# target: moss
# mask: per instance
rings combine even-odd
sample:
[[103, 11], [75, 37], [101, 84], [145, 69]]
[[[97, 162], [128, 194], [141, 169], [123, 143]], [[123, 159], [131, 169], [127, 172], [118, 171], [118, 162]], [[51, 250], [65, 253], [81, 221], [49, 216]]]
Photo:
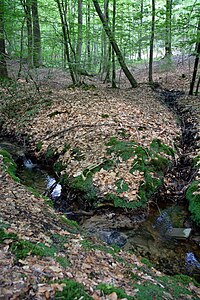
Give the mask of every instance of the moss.
[[122, 298], [129, 300], [133, 300], [135, 298], [131, 296], [128, 296], [123, 289], [114, 287], [115, 286], [103, 283], [101, 283], [97, 285], [96, 290], [99, 290], [103, 292], [103, 296], [104, 294], [109, 295], [114, 292], [116, 293], [119, 299], [123, 299]]
[[63, 162], [59, 161], [56, 161], [58, 162], [54, 163], [53, 168], [55, 172], [59, 173], [65, 169], [66, 167], [67, 166], [61, 163]]
[[17, 260], [21, 259], [25, 259], [28, 255], [49, 256], [53, 257], [56, 252], [56, 249], [53, 247], [48, 247], [45, 245], [41, 243], [36, 244], [25, 240], [19, 240], [17, 241], [12, 243], [10, 250], [15, 256]]
[[101, 117], [104, 118], [109, 118], [109, 114], [101, 114]]
[[199, 188], [199, 182], [197, 181], [193, 181], [189, 187], [186, 192], [186, 199], [188, 200], [189, 204], [189, 210], [191, 213], [193, 221], [198, 225], [200, 225], [200, 192], [196, 193]]
[[67, 218], [63, 215], [61, 216], [60, 217], [61, 222], [72, 228], [79, 230], [80, 229], [80, 225], [76, 222], [77, 221], [71, 220]]
[[136, 147], [137, 144], [135, 142], [131, 142], [118, 140], [117, 139], [116, 137], [111, 137], [109, 141], [106, 145], [106, 146], [110, 147], [107, 149], [108, 154], [116, 153], [114, 154], [126, 161], [127, 160], [134, 156], [135, 152], [134, 147]]
[[12, 160], [12, 156], [5, 150], [1, 150], [0, 148], [0, 155], [4, 156], [3, 157], [3, 165], [5, 170], [16, 182], [20, 182], [20, 179], [16, 176], [16, 172], [17, 166], [13, 159]]
[[70, 262], [64, 257], [59, 256], [54, 258], [56, 259], [55, 260], [64, 268], [66, 268], [70, 266]]
[[61, 291], [57, 291], [55, 295], [55, 299], [63, 299], [68, 300], [77, 299], [92, 300], [92, 297], [89, 296], [84, 289], [84, 286], [81, 284], [69, 279], [65, 279], [63, 280], [59, 280], [58, 283], [63, 284], [63, 290]]
[[5, 227], [1, 226], [3, 227], [0, 227], [0, 243], [2, 243], [5, 241], [3, 240], [9, 239], [13, 240], [17, 240], [17, 235], [13, 233], [8, 233], [3, 229], [7, 227]]
[[44, 142], [40, 141], [36, 144], [36, 151], [39, 152], [42, 148], [43, 143]]
[[142, 257], [141, 260], [141, 262], [147, 266], [147, 267], [152, 268], [153, 266], [153, 264], [146, 258]]
[[54, 156], [54, 150], [50, 147], [48, 147], [47, 152], [46, 150], [45, 157], [48, 159], [52, 159]]

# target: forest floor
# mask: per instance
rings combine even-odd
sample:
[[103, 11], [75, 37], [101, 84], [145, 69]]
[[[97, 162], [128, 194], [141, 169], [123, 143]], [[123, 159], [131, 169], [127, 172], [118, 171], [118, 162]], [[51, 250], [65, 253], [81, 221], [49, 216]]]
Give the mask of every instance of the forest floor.
[[[90, 299], [79, 286], [73, 286], [73, 281], [83, 284], [87, 294], [94, 299], [198, 299], [200, 295], [200, 288], [184, 276], [165, 276], [151, 266], [146, 266], [141, 258], [122, 250], [118, 251], [94, 239], [86, 239], [74, 224], [69, 222], [47, 204], [43, 198], [36, 196], [19, 183], [14, 182], [12, 178], [7, 174], [1, 156], [0, 165], [0, 174], [1, 184], [0, 197], [1, 201], [0, 214], [0, 299], [55, 299]], [[96, 78], [84, 78], [85, 85], [81, 88], [68, 88], [69, 78], [61, 71], [42, 68], [27, 76], [29, 80], [21, 79], [14, 85], [1, 86], [1, 105], [3, 114], [0, 121], [3, 133], [15, 136], [32, 150], [37, 158], [41, 158], [44, 153], [53, 152], [64, 167], [61, 173], [74, 178], [82, 174], [85, 169], [92, 169], [113, 156], [107, 152], [107, 144], [112, 136], [128, 142], [134, 140], [137, 144], [148, 148], [153, 139], [158, 139], [172, 148], [179, 142], [181, 130], [175, 114], [158, 99], [158, 93], [146, 84], [146, 68], [144, 64], [132, 70], [140, 85], [135, 89], [130, 89], [125, 79], [121, 76], [120, 83], [121, 89], [111, 89], [108, 84], [104, 85]], [[170, 67], [162, 63], [156, 63], [154, 79], [165, 89], [182, 91], [186, 93], [178, 101], [186, 108], [190, 107], [192, 120], [199, 129], [199, 98], [187, 95], [191, 74], [189, 62], [176, 59]], [[129, 158], [126, 162], [120, 161], [108, 171], [100, 169], [93, 178], [93, 182], [102, 197], [110, 192], [116, 193], [115, 181], [122, 177], [129, 189], [121, 194], [129, 202], [137, 201], [136, 196], [143, 173], [138, 171], [132, 174], [128, 171], [133, 161]], [[15, 77], [14, 69], [18, 66], [12, 64], [11, 76]], [[70, 296], [63, 298], [61, 294], [65, 291]], [[197, 156], [199, 147], [190, 156]], [[105, 282], [105, 287], [97, 285]], [[199, 180], [198, 172], [195, 179]], [[110, 288], [114, 286], [119, 289]]]

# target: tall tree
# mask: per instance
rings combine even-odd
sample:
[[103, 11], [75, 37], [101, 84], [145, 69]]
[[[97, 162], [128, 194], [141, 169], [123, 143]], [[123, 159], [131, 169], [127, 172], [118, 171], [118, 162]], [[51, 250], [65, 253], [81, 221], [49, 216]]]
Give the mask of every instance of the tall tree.
[[130, 71], [128, 69], [125, 62], [122, 54], [117, 44], [113, 34], [103, 13], [102, 12], [98, 2], [98, 0], [93, 0], [93, 3], [97, 13], [101, 21], [105, 31], [108, 37], [114, 51], [116, 55], [120, 65], [130, 83], [133, 88], [137, 87], [137, 83]]
[[170, 56], [172, 55], [171, 40], [171, 26], [172, 10], [172, 0], [166, 0], [166, 10], [165, 27], [165, 56]]
[[0, 2], [0, 77], [3, 78], [7, 78], [8, 76], [6, 61], [6, 51], [5, 46], [4, 29], [4, 1], [2, 0]]
[[33, 39], [33, 66], [35, 67], [39, 67], [41, 64], [41, 41], [40, 26], [38, 10], [38, 1], [36, 0], [31, 0], [32, 18]]
[[[118, 87], [116, 85], [116, 74], [115, 59], [115, 54], [113, 48], [112, 51], [112, 87], [114, 88]], [[115, 36], [115, 32], [116, 16], [116, 0], [113, 0], [113, 25], [112, 23], [113, 27], [113, 29], [112, 27], [114, 38]]]
[[[190, 86], [189, 95], [193, 95], [193, 92], [195, 84], [197, 73], [199, 61], [200, 53], [200, 18], [199, 18], [197, 30], [197, 37], [196, 48], [194, 67], [193, 73], [192, 80], [190, 84]], [[198, 79], [196, 93], [194, 94], [198, 94], [199, 81]]]
[[150, 47], [149, 64], [149, 81], [150, 83], [153, 82], [153, 54], [154, 40], [155, 20], [155, 0], [152, 0], [152, 19], [151, 30]]
[[83, 27], [82, 29], [83, 25], [83, 21], [82, 8], [82, 4], [83, 6], [82, 0], [78, 0], [78, 36], [77, 40], [76, 55], [76, 62], [80, 62], [77, 64], [80, 64], [82, 52], [82, 43]]
[[138, 40], [138, 59], [141, 60], [142, 58], [142, 37], [143, 21], [144, 5], [144, 0], [141, 0], [140, 7], [140, 12], [139, 25]]
[[[73, 48], [70, 40], [68, 24], [67, 19], [67, 6], [64, 0], [56, 0], [55, 1], [57, 4], [60, 17], [62, 26], [63, 39], [64, 45], [64, 49], [68, 64], [70, 73], [72, 80], [73, 84], [77, 84], [78, 83], [76, 71], [75, 58], [75, 52]], [[71, 59], [70, 52], [70, 47], [74, 55], [74, 60]]]
[[28, 48], [28, 63], [29, 67], [33, 68], [33, 35], [32, 22], [31, 5], [31, 0], [21, 0], [21, 3], [23, 7], [25, 15], [27, 28], [27, 32]]

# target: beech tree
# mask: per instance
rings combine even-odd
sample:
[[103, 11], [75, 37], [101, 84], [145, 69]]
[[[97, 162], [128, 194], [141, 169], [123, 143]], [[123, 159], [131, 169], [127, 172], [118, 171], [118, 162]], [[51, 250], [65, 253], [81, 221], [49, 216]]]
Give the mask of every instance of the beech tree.
[[149, 82], [152, 83], [153, 81], [153, 75], [152, 77], [153, 71], [153, 52], [154, 38], [155, 22], [155, 0], [152, 0], [152, 19], [151, 30], [150, 47], [149, 64]]
[[128, 69], [125, 62], [122, 54], [117, 44], [113, 34], [111, 30], [103, 13], [102, 12], [98, 2], [98, 0], [93, 0], [94, 5], [97, 13], [101, 21], [105, 31], [108, 37], [114, 51], [116, 55], [120, 65], [130, 83], [133, 88], [137, 87], [137, 82], [134, 78], [130, 71]]
[[3, 78], [7, 78], [8, 76], [6, 61], [6, 53], [5, 46], [4, 29], [4, 1], [2, 0], [0, 2], [0, 77]]
[[[189, 95], [193, 95], [193, 92], [195, 84], [198, 68], [200, 53], [200, 18], [198, 22], [197, 33], [197, 37], [196, 48], [194, 67], [193, 73], [192, 80], [190, 84], [190, 86]], [[197, 95], [198, 93], [199, 83], [200, 79], [199, 79], [198, 78], [197, 86], [195, 94]], [[199, 77], [200, 78], [200, 75]]]

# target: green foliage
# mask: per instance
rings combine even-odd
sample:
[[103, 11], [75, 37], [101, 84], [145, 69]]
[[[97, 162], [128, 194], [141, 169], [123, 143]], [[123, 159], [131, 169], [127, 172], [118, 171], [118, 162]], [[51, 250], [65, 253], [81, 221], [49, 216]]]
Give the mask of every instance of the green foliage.
[[73, 148], [71, 152], [71, 156], [74, 157], [72, 158], [78, 161], [80, 161], [84, 159], [85, 157], [81, 150], [77, 147], [75, 148]]
[[13, 159], [12, 160], [12, 156], [5, 150], [1, 150], [0, 148], [0, 155], [4, 156], [3, 157], [3, 160], [4, 168], [6, 171], [16, 182], [20, 182], [20, 179], [16, 176], [16, 172], [17, 166]]
[[120, 250], [120, 248], [118, 246], [114, 245], [109, 246], [105, 246], [101, 244], [97, 244], [92, 242], [89, 240], [82, 240], [81, 243], [82, 247], [83, 247], [89, 250], [93, 249], [102, 251], [103, 252], [109, 253], [110, 254], [114, 257], [116, 257], [116, 255]]
[[117, 140], [117, 138], [115, 137], [111, 137], [109, 141], [106, 145], [110, 148], [107, 149], [108, 154], [110, 154], [114, 152], [116, 155], [116, 156], [120, 157], [125, 161], [129, 159], [133, 156], [134, 156], [135, 152], [134, 147], [136, 147], [137, 144], [134, 142], [130, 142]]
[[44, 142], [40, 141], [36, 144], [36, 151], [38, 151], [39, 152], [42, 148], [43, 143]]
[[70, 263], [65, 257], [57, 256], [56, 255], [55, 260], [64, 268], [66, 268], [70, 266]]
[[4, 231], [4, 228], [6, 228], [6, 226], [1, 225], [0, 230], [0, 243], [1, 243], [5, 242], [3, 241], [7, 239], [17, 240], [17, 235], [13, 233], [6, 233], [8, 232]]
[[198, 225], [200, 225], [200, 192], [197, 193], [197, 190], [199, 190], [199, 182], [197, 181], [193, 181], [190, 185], [186, 192], [186, 199], [188, 200], [189, 204], [189, 210], [191, 213], [193, 221]]
[[68, 226], [75, 229], [79, 230], [80, 229], [80, 225], [76, 222], [77, 221], [71, 220], [67, 218], [63, 215], [61, 215], [60, 218], [61, 221]]
[[109, 118], [109, 114], [101, 114], [101, 117], [104, 118]]
[[15, 256], [17, 260], [21, 259], [25, 259], [28, 255], [49, 256], [54, 257], [56, 250], [54, 247], [48, 247], [45, 245], [41, 243], [35, 244], [28, 241], [23, 240], [19, 240], [17, 241], [12, 243], [10, 250]]
[[47, 152], [46, 150], [45, 157], [48, 159], [52, 159], [54, 156], [54, 150], [50, 147], [48, 147]]
[[91, 173], [86, 177], [82, 177], [84, 176], [80, 175], [74, 178], [71, 184], [71, 187], [84, 193], [83, 197], [89, 201], [91, 201], [95, 200], [97, 196], [96, 195], [96, 190], [93, 184], [92, 179], [92, 175]]
[[128, 191], [129, 188], [127, 182], [126, 184], [122, 178], [118, 180], [115, 182], [115, 183], [117, 187], [117, 191], [115, 192], [120, 193]]
[[153, 264], [146, 258], [142, 257], [141, 260], [141, 262], [147, 266], [147, 267], [152, 268], [153, 266]]
[[128, 300], [132, 300], [135, 298], [131, 296], [128, 296], [123, 289], [114, 287], [114, 286], [107, 284], [103, 283], [99, 283], [101, 284], [98, 284], [96, 288], [97, 290], [101, 290], [104, 294], [108, 295], [114, 292], [116, 293], [120, 300], [121, 299], [123, 298]]
[[54, 163], [53, 168], [55, 172], [59, 173], [65, 169], [66, 167], [67, 166], [63, 165], [61, 161], [56, 161], [58, 162]]
[[[108, 193], [105, 197], [108, 201], [114, 203], [114, 206], [117, 207], [125, 208], [130, 209], [134, 209], [142, 207], [145, 207], [146, 203], [145, 201], [133, 201], [127, 202], [124, 198], [117, 196], [116, 195], [112, 193]], [[145, 197], [146, 201], [148, 200]]]
[[63, 280], [59, 280], [58, 283], [62, 283], [65, 284], [63, 291], [57, 291], [55, 295], [55, 299], [60, 300], [58, 299], [63, 299], [68, 300], [77, 299], [92, 300], [92, 298], [88, 295], [84, 289], [84, 286], [81, 284], [69, 279], [65, 279]]

